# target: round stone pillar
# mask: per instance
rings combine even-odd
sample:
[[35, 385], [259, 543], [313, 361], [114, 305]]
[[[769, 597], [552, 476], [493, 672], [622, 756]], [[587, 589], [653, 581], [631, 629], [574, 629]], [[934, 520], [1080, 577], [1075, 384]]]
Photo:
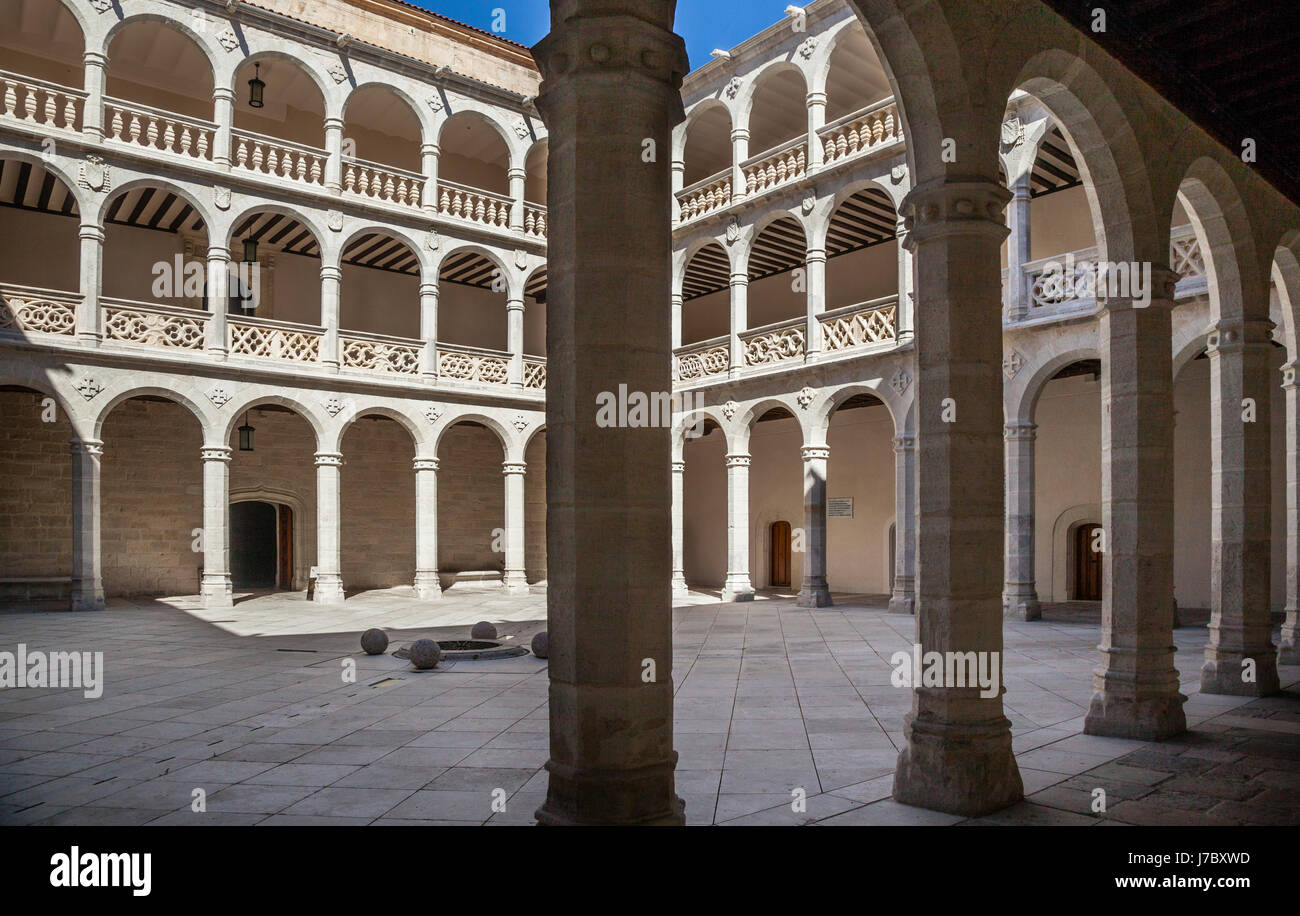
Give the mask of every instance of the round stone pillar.
[[1025, 621], [1041, 619], [1041, 606], [1036, 592], [1035, 575], [1035, 493], [1034, 474], [1036, 425], [1028, 420], [1006, 424], [1004, 431], [1006, 450], [1006, 501], [1005, 580], [1003, 591], [1003, 612], [1005, 617]]
[[505, 461], [502, 465], [505, 489], [505, 550], [503, 584], [507, 594], [525, 595], [529, 593], [525, 564], [525, 478], [527, 467], [523, 461]]
[[915, 553], [916, 535], [915, 438], [909, 435], [900, 435], [893, 438], [895, 458], [895, 532], [894, 581], [888, 607], [889, 613], [915, 614]]
[[340, 543], [341, 521], [340, 494], [340, 472], [344, 457], [338, 453], [316, 453], [315, 458], [317, 473], [317, 573], [314, 589], [314, 599], [316, 603], [341, 603], [345, 599], [341, 573], [341, 552]]
[[1286, 454], [1286, 543], [1285, 551], [1286, 589], [1285, 619], [1282, 626], [1278, 651], [1278, 664], [1300, 665], [1300, 396], [1296, 362], [1288, 362], [1282, 369], [1285, 398]]
[[229, 467], [232, 451], [227, 446], [205, 447], [201, 451], [203, 466], [203, 570], [200, 590], [204, 608], [233, 607], [233, 599], [229, 560]]
[[105, 236], [103, 228], [96, 223], [81, 223], [79, 231], [80, 247], [80, 286], [81, 300], [75, 313], [77, 336], [83, 346], [99, 347], [103, 337], [103, 321], [100, 299], [102, 283], [102, 255]]
[[796, 602], [799, 607], [827, 607], [833, 604], [828, 587], [826, 569], [827, 531], [826, 512], [828, 447], [819, 445], [805, 446], [801, 448], [804, 476], [803, 488], [804, 498], [804, 531], [803, 578]]
[[684, 481], [685, 461], [674, 460], [672, 465], [672, 591], [674, 600], [683, 599], [690, 595], [684, 573]]
[[724, 602], [752, 601], [755, 596], [749, 573], [749, 492], [748, 481], [751, 458], [750, 454], [727, 454], [725, 458], [727, 471], [728, 555], [727, 571], [721, 597]]
[[416, 457], [413, 462], [416, 478], [416, 568], [414, 580], [415, 597], [425, 600], [437, 600], [443, 596], [437, 569], [438, 562], [437, 528], [438, 524], [437, 501], [437, 472], [440, 464], [438, 458]]
[[71, 609], [75, 611], [102, 610], [105, 605], [102, 578], [100, 485], [103, 444], [101, 440], [73, 439], [71, 443], [73, 497], [72, 504], [73, 556], [71, 594]]

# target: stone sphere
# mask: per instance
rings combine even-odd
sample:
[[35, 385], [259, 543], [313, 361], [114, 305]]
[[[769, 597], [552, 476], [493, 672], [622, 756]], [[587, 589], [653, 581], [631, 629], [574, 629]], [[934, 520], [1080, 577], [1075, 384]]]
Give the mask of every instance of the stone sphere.
[[480, 621], [474, 625], [471, 631], [471, 638], [477, 640], [493, 640], [497, 638], [498, 634], [496, 627], [491, 623], [487, 621]]
[[360, 640], [362, 649], [369, 655], [377, 655], [385, 652], [389, 643], [388, 635], [380, 628], [370, 628], [363, 633]]
[[547, 631], [541, 631], [536, 633], [531, 642], [531, 650], [534, 656], [538, 658], [544, 659], [548, 658], [549, 644]]
[[425, 670], [435, 668], [441, 656], [441, 649], [436, 641], [429, 639], [419, 639], [412, 644], [409, 651], [411, 663], [418, 669]]

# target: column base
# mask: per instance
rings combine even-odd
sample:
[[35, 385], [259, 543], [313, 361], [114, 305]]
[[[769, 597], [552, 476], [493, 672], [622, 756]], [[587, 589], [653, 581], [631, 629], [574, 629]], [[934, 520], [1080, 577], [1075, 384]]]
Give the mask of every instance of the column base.
[[344, 602], [344, 591], [340, 575], [333, 574], [317, 575], [314, 588], [313, 597], [314, 602], [318, 604], [340, 604]]
[[915, 593], [895, 591], [891, 597], [888, 604], [888, 613], [898, 614], [915, 615]]
[[899, 803], [970, 817], [988, 814], [1016, 804], [1024, 798], [1023, 785], [1013, 753], [1009, 721], [1003, 717], [994, 722], [970, 724], [920, 720], [913, 712], [906, 717], [905, 735], [907, 743], [899, 755], [893, 786], [893, 799]]
[[1296, 620], [1297, 615], [1295, 610], [1287, 610], [1287, 621], [1282, 625], [1277, 655], [1277, 665], [1300, 665], [1300, 627]]
[[1042, 619], [1042, 608], [1036, 594], [1020, 594], [1014, 595], [1004, 594], [1003, 601], [1003, 608], [1004, 618], [1020, 621], [1030, 621]]
[[417, 571], [413, 583], [415, 595], [420, 600], [439, 600], [442, 596], [442, 590], [438, 573], [434, 571]]
[[[1216, 650], [1216, 659], [1206, 659], [1201, 670], [1201, 693], [1206, 694], [1241, 696], [1268, 696], [1279, 692], [1280, 684], [1277, 669], [1277, 652], [1271, 647], [1249, 654]], [[1243, 663], [1248, 657], [1255, 662], [1254, 681], [1244, 681]]]
[[1144, 740], [1158, 740], [1168, 738], [1185, 732], [1187, 727], [1183, 707], [1186, 697], [1176, 691], [1155, 696], [1118, 696], [1104, 689], [1094, 692], [1082, 732], [1088, 735]]
[[70, 611], [100, 611], [105, 609], [106, 605], [101, 585], [97, 585], [92, 589], [79, 590], [74, 587], [70, 599]]
[[506, 570], [503, 577], [502, 584], [506, 595], [520, 596], [529, 594], [529, 588], [526, 577], [523, 571], [511, 570]]
[[674, 574], [672, 581], [672, 596], [673, 600], [680, 600], [689, 597], [689, 589], [683, 574], [679, 572]]
[[673, 751], [672, 762], [634, 770], [606, 771], [579, 769], [549, 760], [545, 766], [549, 774], [547, 799], [536, 813], [539, 826], [685, 826], [684, 801], [675, 794], [673, 777], [677, 754]]
[[812, 585], [806, 583], [801, 587], [796, 600], [796, 606], [808, 608], [831, 607], [833, 603], [828, 587], [825, 583]]
[[219, 575], [209, 576], [205, 575], [201, 583], [200, 594], [204, 608], [221, 608], [233, 606], [233, 593], [230, 576], [226, 575]]
[[721, 598], [723, 602], [741, 602], [754, 600], [755, 592], [746, 574], [738, 575], [729, 574], [723, 585]]

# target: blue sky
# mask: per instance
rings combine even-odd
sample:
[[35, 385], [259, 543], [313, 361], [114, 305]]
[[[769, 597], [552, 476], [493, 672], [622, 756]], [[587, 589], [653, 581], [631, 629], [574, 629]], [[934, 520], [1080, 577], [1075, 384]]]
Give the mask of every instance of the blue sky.
[[[691, 70], [709, 61], [709, 52], [715, 48], [729, 49], [785, 16], [784, 10], [789, 0], [678, 0], [676, 30], [686, 41]], [[506, 39], [530, 46], [543, 36], [549, 28], [549, 5], [547, 0], [407, 0], [420, 6], [484, 30], [493, 31], [495, 10], [504, 10], [504, 30], [499, 33]]]

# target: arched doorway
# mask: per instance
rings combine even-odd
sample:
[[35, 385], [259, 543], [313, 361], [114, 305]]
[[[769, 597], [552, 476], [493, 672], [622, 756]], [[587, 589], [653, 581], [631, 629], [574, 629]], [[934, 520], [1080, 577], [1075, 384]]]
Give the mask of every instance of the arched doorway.
[[791, 584], [791, 524], [787, 521], [776, 521], [770, 525], [770, 586], [790, 588]]
[[247, 500], [233, 503], [230, 510], [231, 585], [236, 589], [293, 589], [293, 512], [290, 506], [259, 500]]
[[1071, 597], [1076, 600], [1084, 600], [1101, 601], [1102, 572], [1102, 562], [1103, 556], [1100, 525], [1093, 523], [1084, 523], [1075, 528], [1072, 543], [1073, 582], [1074, 586]]

